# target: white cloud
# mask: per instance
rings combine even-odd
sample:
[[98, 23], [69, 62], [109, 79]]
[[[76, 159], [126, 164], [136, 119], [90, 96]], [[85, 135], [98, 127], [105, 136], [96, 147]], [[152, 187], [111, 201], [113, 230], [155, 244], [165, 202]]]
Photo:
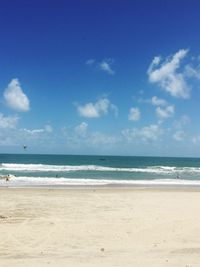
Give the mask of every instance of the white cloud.
[[99, 68], [103, 71], [111, 75], [114, 75], [115, 73], [113, 69], [111, 68], [112, 62], [112, 60], [110, 59], [106, 60], [104, 60], [100, 63], [99, 64]]
[[153, 97], [149, 99], [141, 98], [138, 99], [138, 103], [141, 103], [150, 104], [154, 106], [163, 106], [167, 105], [167, 101], [163, 99], [156, 97], [158, 96], [153, 96]]
[[90, 118], [96, 118], [100, 116], [99, 112], [93, 103], [88, 103], [83, 106], [78, 106], [78, 111], [80, 116]]
[[163, 106], [167, 105], [167, 101], [163, 99], [158, 98], [157, 96], [153, 96], [151, 99], [151, 101], [152, 105], [157, 106]]
[[130, 142], [147, 141], [157, 141], [163, 133], [163, 132], [162, 128], [159, 125], [153, 124], [152, 125], [143, 127], [144, 128], [140, 128], [126, 129], [122, 131], [122, 135]]
[[178, 131], [176, 131], [173, 136], [173, 140], [174, 138], [176, 141], [180, 141], [179, 142], [184, 140], [185, 136], [185, 135], [184, 131], [180, 130]]
[[177, 71], [180, 67], [181, 60], [187, 55], [188, 51], [188, 50], [181, 49], [176, 53], [169, 59], [167, 59], [164, 63], [160, 64], [161, 60], [161, 58], [159, 57], [155, 57], [150, 65], [149, 70], [148, 68], [149, 81], [152, 83], [156, 83], [163, 89], [174, 97], [185, 98], [189, 98], [190, 94], [190, 88], [186, 82], [185, 77], [183, 73]]
[[7, 129], [5, 128], [9, 128], [11, 129], [15, 128], [19, 119], [17, 116], [6, 116], [8, 117], [4, 116], [1, 112], [0, 115], [0, 128]]
[[88, 128], [88, 124], [84, 122], [81, 123], [81, 124], [75, 127], [75, 131], [77, 135], [84, 137], [86, 136]]
[[110, 75], [114, 75], [115, 73], [116, 72], [112, 69], [113, 59], [110, 58], [106, 59], [105, 59], [99, 62], [94, 59], [88, 59], [85, 64], [89, 66], [105, 72]]
[[129, 112], [128, 119], [132, 121], [136, 121], [140, 120], [141, 113], [139, 109], [140, 108], [131, 108]]
[[108, 113], [109, 109], [113, 110], [116, 114], [117, 108], [117, 107], [110, 102], [107, 98], [101, 98], [95, 103], [91, 103], [91, 102], [84, 105], [78, 105], [77, 108], [79, 115], [83, 117], [92, 118], [97, 118]]
[[46, 125], [44, 129], [45, 129], [45, 131], [49, 133], [53, 132], [53, 127], [50, 125]]
[[156, 109], [156, 113], [159, 119], [164, 120], [162, 119], [166, 119], [173, 116], [174, 114], [174, 106], [168, 106], [165, 108], [157, 107]]
[[200, 69], [198, 66], [197, 68], [190, 66], [192, 65], [187, 65], [185, 68], [185, 75], [186, 75], [191, 78], [193, 78], [193, 77], [199, 80], [200, 78]]
[[37, 134], [43, 133], [46, 131], [43, 129], [32, 129], [34, 130], [27, 129], [23, 129], [23, 131], [27, 133], [32, 135]]
[[173, 135], [173, 139], [180, 142], [181, 141], [183, 141], [186, 137], [186, 132], [185, 128], [190, 122], [190, 118], [186, 115], [182, 115], [180, 119], [175, 121], [172, 126], [172, 129], [173, 127], [175, 131]]
[[190, 117], [186, 115], [183, 115], [180, 119], [180, 120], [174, 122], [174, 125], [173, 125], [176, 129], [181, 130], [182, 130], [182, 128], [190, 123]]
[[36, 135], [44, 133], [52, 133], [53, 131], [53, 129], [51, 125], [47, 125], [43, 128], [37, 129], [31, 129], [33, 130], [27, 129], [20, 129], [26, 133], [30, 134], [31, 135]]
[[18, 80], [19, 79], [12, 79], [8, 86], [5, 90], [4, 94], [4, 98], [8, 106], [13, 109], [19, 111], [25, 112], [29, 110], [29, 100], [27, 96], [24, 93], [22, 89]]

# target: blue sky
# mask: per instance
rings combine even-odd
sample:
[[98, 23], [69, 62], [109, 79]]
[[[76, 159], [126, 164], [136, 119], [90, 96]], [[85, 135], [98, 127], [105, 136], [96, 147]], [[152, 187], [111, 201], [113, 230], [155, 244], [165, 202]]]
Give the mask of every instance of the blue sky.
[[0, 35], [1, 39], [0, 52], [0, 152], [5, 153], [24, 153], [22, 145], [27, 144], [27, 152], [32, 153], [93, 154], [128, 155], [187, 156], [200, 156], [200, 105], [200, 36], [199, 1], [176, 0], [172, 1], [153, 0], [123, 1], [60, 1], [1, 1], [0, 18]]

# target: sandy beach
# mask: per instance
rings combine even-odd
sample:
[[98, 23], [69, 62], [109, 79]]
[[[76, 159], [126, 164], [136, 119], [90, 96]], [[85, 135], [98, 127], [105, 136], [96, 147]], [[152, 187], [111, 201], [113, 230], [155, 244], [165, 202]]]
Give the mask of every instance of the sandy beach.
[[155, 267], [159, 266], [182, 267], [188, 267], [199, 266], [200, 262], [200, 191], [192, 189], [123, 189], [119, 188], [105, 189], [9, 189], [0, 189], [0, 267], [21, 266], [59, 266], [82, 267], [105, 266], [109, 267], [120, 266]]

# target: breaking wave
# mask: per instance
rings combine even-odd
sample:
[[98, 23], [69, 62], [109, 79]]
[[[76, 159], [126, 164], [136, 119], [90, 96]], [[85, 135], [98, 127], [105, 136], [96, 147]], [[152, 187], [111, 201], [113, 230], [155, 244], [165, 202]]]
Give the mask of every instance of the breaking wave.
[[182, 167], [160, 166], [153, 166], [129, 168], [122, 168], [112, 167], [93, 165], [81, 165], [77, 166], [69, 165], [56, 165], [34, 164], [20, 164], [6, 163], [2, 163], [0, 166], [0, 171], [7, 171], [34, 172], [73, 172], [84, 171], [115, 172], [119, 172], [140, 173], [165, 174], [182, 173], [191, 173], [189, 174], [196, 173], [196, 174], [200, 173], [200, 167]]

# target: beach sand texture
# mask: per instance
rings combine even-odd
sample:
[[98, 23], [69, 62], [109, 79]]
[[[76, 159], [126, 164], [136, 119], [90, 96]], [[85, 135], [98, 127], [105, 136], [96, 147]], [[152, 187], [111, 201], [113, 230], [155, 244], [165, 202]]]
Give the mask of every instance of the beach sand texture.
[[39, 266], [100, 267], [104, 266], [109, 267], [119, 266], [127, 267], [131, 266], [142, 267], [186, 267], [200, 266], [200, 191], [188, 189], [83, 189], [0, 189], [0, 266], [26, 267]]

